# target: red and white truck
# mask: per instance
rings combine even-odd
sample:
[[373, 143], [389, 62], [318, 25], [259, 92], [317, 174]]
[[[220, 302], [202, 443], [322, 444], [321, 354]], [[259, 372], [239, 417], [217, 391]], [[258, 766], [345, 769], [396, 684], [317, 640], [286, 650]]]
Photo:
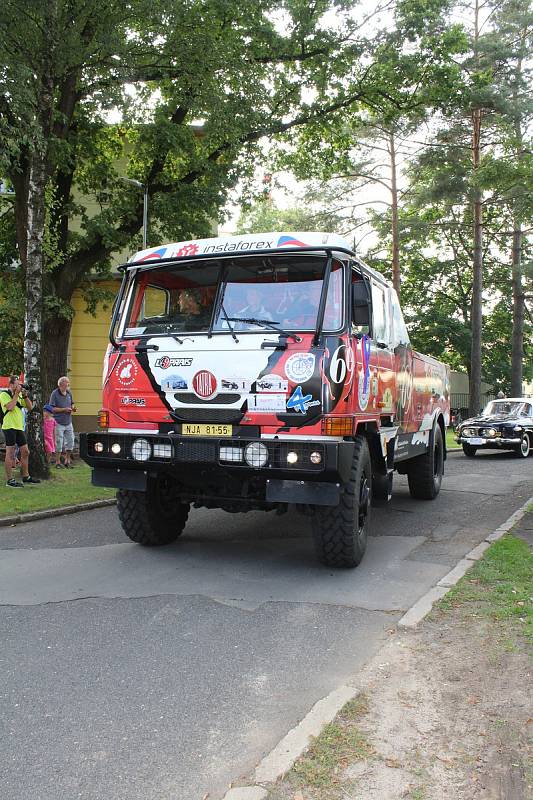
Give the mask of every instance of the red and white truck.
[[319, 559], [330, 567], [355, 567], [365, 553], [371, 506], [390, 500], [394, 470], [407, 476], [412, 497], [432, 500], [440, 490], [446, 456], [445, 431], [449, 421], [449, 372], [445, 365], [412, 350], [396, 293], [384, 278], [361, 261], [345, 240], [335, 234], [281, 232], [187, 241], [141, 251], [123, 268], [124, 278], [114, 311], [104, 369], [103, 402], [98, 432], [81, 435], [81, 455], [93, 467], [93, 484], [117, 488], [118, 510], [123, 529], [132, 540], [146, 546], [172, 543], [183, 532], [191, 506], [223, 509], [232, 512], [262, 509], [282, 513], [292, 506], [308, 516]]

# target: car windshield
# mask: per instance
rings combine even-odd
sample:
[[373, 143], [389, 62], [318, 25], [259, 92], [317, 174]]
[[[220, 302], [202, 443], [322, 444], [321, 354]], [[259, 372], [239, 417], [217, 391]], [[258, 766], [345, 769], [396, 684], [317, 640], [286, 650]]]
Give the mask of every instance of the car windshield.
[[524, 411], [524, 403], [516, 401], [510, 401], [503, 399], [489, 402], [483, 411], [483, 416], [519, 416], [522, 411]]
[[[315, 331], [326, 260], [324, 255], [274, 255], [266, 257], [242, 257], [229, 260], [198, 261], [167, 265], [137, 273], [120, 329], [124, 337], [133, 337], [192, 332], [267, 331], [271, 326], [288, 331]], [[323, 328], [326, 332], [340, 330], [343, 322], [343, 269], [340, 261], [333, 261], [328, 289]]]

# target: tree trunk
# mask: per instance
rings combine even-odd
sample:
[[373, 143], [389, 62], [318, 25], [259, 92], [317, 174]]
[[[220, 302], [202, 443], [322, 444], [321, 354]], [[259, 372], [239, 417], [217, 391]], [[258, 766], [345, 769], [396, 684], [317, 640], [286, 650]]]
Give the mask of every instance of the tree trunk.
[[395, 141], [393, 131], [389, 136], [389, 148], [391, 163], [391, 194], [392, 198], [391, 202], [392, 220], [392, 282], [398, 296], [400, 299], [401, 285], [400, 260], [399, 225], [398, 208], [397, 174]]
[[512, 348], [511, 387], [511, 396], [516, 397], [522, 396], [524, 344], [525, 296], [522, 280], [522, 241], [523, 235], [519, 221], [515, 218], [513, 235], [512, 258], [512, 285], [513, 307]]
[[[522, 396], [524, 349], [525, 297], [523, 282], [522, 253], [523, 240], [522, 221], [519, 212], [519, 204], [515, 198], [513, 205], [512, 273], [512, 287], [513, 309], [511, 375], [511, 396], [518, 397]], [[516, 66], [513, 90], [514, 128], [516, 152], [515, 156], [518, 166], [524, 159], [525, 153], [523, 145], [522, 118], [524, 110], [520, 99], [520, 88], [522, 80], [523, 60], [519, 57]], [[529, 22], [526, 22], [520, 37], [520, 53], [524, 52], [527, 39]]]
[[[473, 275], [471, 325], [472, 340], [471, 345], [471, 366], [469, 392], [469, 411], [471, 415], [477, 415], [481, 408], [481, 358], [482, 336], [482, 303], [483, 281], [483, 226], [481, 190], [476, 185], [474, 189], [473, 208]], [[476, 173], [479, 167], [480, 157], [481, 109], [477, 109], [472, 114], [473, 127], [472, 146], [473, 168], [473, 180], [476, 181]]]
[[45, 456], [42, 412], [43, 398], [41, 352], [42, 335], [44, 258], [43, 245], [45, 228], [46, 198], [45, 192], [49, 173], [48, 151], [53, 115], [53, 95], [52, 62], [54, 45], [57, 40], [57, 4], [52, 0], [47, 1], [45, 16], [45, 26], [49, 39], [49, 47], [45, 48], [40, 57], [40, 68], [35, 99], [36, 123], [32, 145], [28, 192], [25, 321], [24, 356], [25, 381], [31, 384], [34, 409], [28, 416], [27, 434], [30, 453], [30, 474], [42, 478], [49, 478], [49, 471]]
[[41, 374], [41, 346], [43, 299], [43, 243], [45, 214], [46, 158], [40, 147], [36, 147], [33, 155], [29, 186], [26, 280], [25, 330], [24, 345], [24, 363], [25, 381], [32, 385], [32, 398], [35, 408], [28, 416], [27, 433], [30, 452], [30, 474], [36, 477], [48, 477], [48, 469], [45, 457], [42, 418], [43, 396]]
[[45, 398], [48, 398], [52, 390], [57, 387], [57, 382], [60, 377], [67, 375], [68, 349], [72, 320], [56, 316], [45, 320], [42, 350], [42, 379]]

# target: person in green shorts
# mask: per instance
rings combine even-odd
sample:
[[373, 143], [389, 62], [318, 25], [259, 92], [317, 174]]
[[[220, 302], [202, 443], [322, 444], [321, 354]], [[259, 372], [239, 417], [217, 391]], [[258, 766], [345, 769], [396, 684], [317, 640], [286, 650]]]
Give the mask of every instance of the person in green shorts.
[[[22, 387], [20, 381], [16, 375], [10, 375], [8, 389], [0, 392], [0, 406], [3, 414], [2, 429], [6, 444], [5, 466], [6, 480], [6, 486], [13, 488], [19, 488], [26, 484], [37, 484], [41, 481], [30, 476], [28, 467], [29, 451], [24, 430], [24, 422], [23, 409], [31, 411], [33, 404], [26, 391]], [[13, 476], [13, 467], [15, 451], [19, 446], [22, 478], [22, 482], [17, 481]]]

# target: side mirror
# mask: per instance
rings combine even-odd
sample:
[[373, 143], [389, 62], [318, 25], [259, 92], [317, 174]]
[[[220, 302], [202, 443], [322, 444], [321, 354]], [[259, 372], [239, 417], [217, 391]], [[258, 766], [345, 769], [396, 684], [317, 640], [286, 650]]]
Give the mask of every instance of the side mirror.
[[371, 296], [369, 283], [364, 279], [352, 283], [351, 292], [352, 322], [354, 326], [366, 326], [370, 327], [371, 317]]

